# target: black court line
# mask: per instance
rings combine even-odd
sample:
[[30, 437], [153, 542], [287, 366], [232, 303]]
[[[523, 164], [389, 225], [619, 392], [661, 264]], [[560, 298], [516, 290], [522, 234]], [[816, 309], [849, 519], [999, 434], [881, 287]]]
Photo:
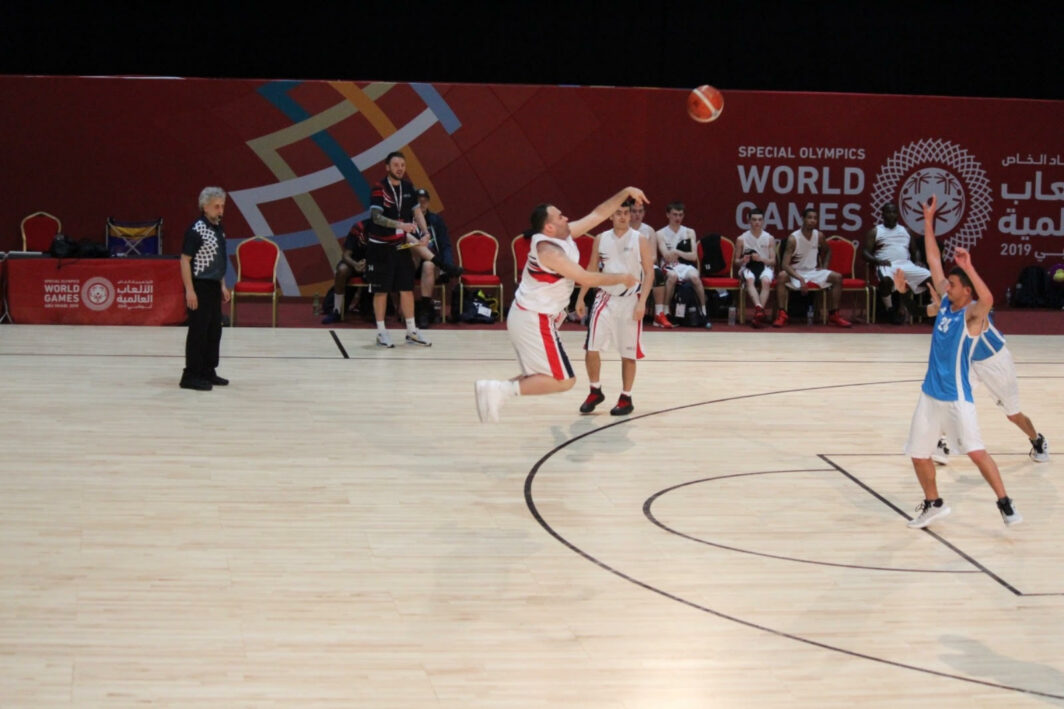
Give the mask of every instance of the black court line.
[[826, 468], [762, 471], [728, 474], [684, 482], [670, 487], [653, 494], [644, 502], [643, 512], [647, 519], [660, 528], [670, 533], [693, 542], [734, 552], [798, 563], [832, 567], [888, 572], [911, 573], [966, 574], [979, 574], [979, 569], [959, 570], [933, 569], [916, 569], [896, 567], [882, 567], [821, 561], [811, 559], [773, 554], [721, 544], [687, 534], [667, 525], [659, 520], [653, 513], [652, 506], [658, 499], [666, 494], [688, 486], [720, 480], [758, 475], [784, 474], [806, 472], [835, 472], [837, 468]]
[[[1015, 595], [1020, 597], [1024, 594], [962, 550], [935, 532], [926, 527], [921, 530], [930, 535], [963, 559], [981, 571]], [[817, 455], [839, 472], [882, 503], [899, 514], [907, 520], [913, 519], [900, 508], [854, 475], [821, 453]]]
[[761, 397], [768, 395], [922, 381], [923, 380], [898, 380], [832, 385], [785, 390], [763, 393], [742, 395], [683, 405], [626, 418], [580, 434], [556, 446], [545, 454], [533, 465], [525, 479], [524, 492], [526, 506], [537, 523], [553, 538], [576, 554], [606, 571], [639, 587], [673, 601], [719, 618], [807, 645], [853, 657], [929, 675], [1035, 696], [1064, 700], [1064, 694], [1056, 694], [959, 675], [908, 664], [851, 650], [765, 626], [700, 605], [635, 578], [609, 565], [580, 548], [565, 538], [546, 521], [537, 508], [532, 491], [535, 478], [546, 462], [566, 448], [589, 436], [616, 426], [627, 425], [643, 418], [714, 404]]
[[329, 330], [330, 334], [335, 343], [342, 355], [344, 359], [350, 359], [348, 352], [346, 350], [340, 341], [335, 330]]

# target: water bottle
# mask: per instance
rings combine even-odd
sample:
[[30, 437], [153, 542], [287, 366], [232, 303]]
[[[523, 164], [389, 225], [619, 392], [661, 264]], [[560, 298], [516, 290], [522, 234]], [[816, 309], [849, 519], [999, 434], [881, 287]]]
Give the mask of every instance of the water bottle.
[[732, 326], [736, 325], [737, 319], [737, 314], [735, 306], [730, 306], [728, 310], [728, 325]]
[[319, 294], [315, 292], [313, 299], [313, 315], [317, 316], [321, 314], [321, 298]]
[[1006, 289], [1005, 298], [1005, 307], [1011, 305], [1012, 293], [1011, 286]]
[[812, 325], [814, 322], [814, 308], [812, 304], [810, 304], [807, 309], [806, 320], [808, 325]]

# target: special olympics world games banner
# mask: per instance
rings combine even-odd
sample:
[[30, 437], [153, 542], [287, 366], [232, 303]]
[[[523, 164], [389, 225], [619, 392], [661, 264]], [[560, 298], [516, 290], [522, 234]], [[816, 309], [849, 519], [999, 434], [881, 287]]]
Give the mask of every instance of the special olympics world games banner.
[[0, 203], [0, 249], [18, 249], [18, 224], [24, 215], [41, 208], [59, 216], [67, 233], [77, 238], [101, 235], [106, 218], [137, 219], [165, 217], [164, 253], [178, 253], [184, 229], [196, 215], [195, 197], [204, 185], [219, 184], [231, 192], [224, 223], [233, 245], [254, 233], [273, 237], [284, 250], [279, 275], [285, 295], [307, 295], [328, 289], [346, 229], [368, 214], [369, 186], [383, 176], [382, 159], [393, 148], [405, 151], [410, 179], [433, 194], [432, 206], [448, 223], [453, 238], [475, 228], [500, 238], [499, 275], [513, 280], [509, 241], [526, 227], [530, 208], [545, 200], [556, 204], [570, 217], [580, 216], [624, 184], [642, 186], [653, 201], [646, 222], [662, 227], [666, 202], [685, 201], [688, 224], [700, 233], [717, 232], [733, 237], [744, 230], [751, 205], [764, 209], [769, 230], [781, 237], [798, 227], [801, 209], [817, 207], [824, 232], [862, 240], [887, 200], [898, 203], [904, 224], [921, 234], [919, 202], [936, 193], [941, 205], [936, 229], [947, 250], [965, 245], [998, 297], [1025, 264], [1064, 262], [1064, 149], [1059, 129], [1064, 123], [1063, 102], [922, 97], [725, 91], [725, 112], [714, 124], [698, 124], [687, 117], [685, 90], [362, 82], [0, 77], [2, 185], [8, 198]]
[[186, 318], [184, 292], [177, 259], [57, 259], [45, 257], [13, 258], [3, 261], [7, 305], [12, 322], [26, 324], [164, 325], [181, 324]]

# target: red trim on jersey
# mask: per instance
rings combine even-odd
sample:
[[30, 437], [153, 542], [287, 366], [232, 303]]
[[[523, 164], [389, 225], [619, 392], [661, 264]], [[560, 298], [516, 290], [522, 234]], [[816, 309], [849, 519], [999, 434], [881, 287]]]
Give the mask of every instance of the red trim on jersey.
[[552, 376], [558, 380], [566, 379], [563, 369], [560, 355], [551, 325], [552, 317], [541, 313], [538, 314], [539, 320], [539, 329], [544, 348], [551, 371]]
[[558, 274], [548, 273], [529, 266], [528, 271], [529, 275], [535, 280], [547, 283], [554, 283], [565, 278]]
[[600, 295], [596, 300], [590, 328], [590, 332], [595, 332], [597, 329], [599, 319], [606, 306], [610, 295], [600, 290]]
[[635, 348], [636, 352], [636, 360], [646, 357], [641, 347], [641, 337], [643, 329], [642, 319], [638, 323], [637, 335]]

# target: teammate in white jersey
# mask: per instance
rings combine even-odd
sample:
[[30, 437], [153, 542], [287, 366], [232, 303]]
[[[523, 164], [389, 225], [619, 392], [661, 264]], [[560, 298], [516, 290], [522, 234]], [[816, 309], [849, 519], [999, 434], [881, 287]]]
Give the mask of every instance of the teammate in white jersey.
[[[592, 307], [585, 344], [585, 362], [591, 390], [580, 408], [580, 413], [590, 413], [605, 400], [600, 381], [601, 365], [600, 352], [615, 346], [622, 359], [622, 390], [616, 406], [610, 411], [611, 415], [628, 415], [634, 408], [631, 396], [635, 377], [637, 360], [645, 357], [641, 342], [642, 324], [650, 285], [653, 281], [654, 248], [649, 240], [630, 226], [629, 211], [632, 201], [628, 200], [611, 217], [613, 228], [598, 235], [593, 243], [589, 271], [608, 273], [629, 273], [639, 278], [640, 283], [630, 289], [620, 285], [599, 287]], [[577, 300], [577, 313], [583, 319], [586, 313], [585, 297], [589, 287], [582, 284]]]
[[775, 275], [776, 251], [776, 240], [770, 233], [763, 231], [764, 217], [762, 210], [755, 208], [749, 212], [750, 228], [737, 238], [734, 258], [735, 264], [739, 267], [738, 276], [754, 308], [754, 313], [750, 323], [755, 327], [763, 327], [768, 321], [765, 307], [771, 294], [771, 285]]
[[[988, 314], [986, 326], [982, 334], [974, 342], [971, 359], [971, 374], [984, 385], [997, 405], [1002, 408], [1007, 418], [1023, 432], [1031, 444], [1030, 457], [1034, 462], [1047, 462], [1049, 458], [1049, 447], [1044, 435], [1038, 432], [1030, 418], [1021, 411], [1018, 384], [1014, 359], [1006, 345], [1004, 337], [994, 324], [992, 314]], [[946, 436], [942, 436], [932, 459], [940, 465], [946, 465], [951, 448]], [[933, 288], [931, 292], [932, 302], [927, 308], [927, 315], [932, 318], [936, 317], [941, 303]], [[903, 293], [907, 287], [903, 272], [898, 270], [894, 278], [896, 288]]]
[[646, 204], [647, 198], [639, 188], [627, 187], [604, 202], [587, 215], [571, 224], [555, 205], [540, 204], [533, 210], [530, 221], [534, 235], [522, 277], [507, 318], [507, 328], [523, 373], [510, 380], [478, 380], [475, 384], [477, 409], [481, 421], [498, 421], [501, 406], [507, 398], [523, 395], [549, 394], [567, 391], [575, 385], [574, 373], [557, 333], [557, 326], [564, 317], [575, 283], [599, 287], [621, 284], [628, 288], [636, 286], [640, 279], [630, 273], [590, 273], [579, 266], [579, 251], [572, 237], [582, 235], [612, 215], [627, 198]]
[[1018, 524], [1022, 519], [1007, 494], [998, 467], [983, 445], [972, 397], [969, 368], [973, 343], [984, 331], [987, 316], [993, 303], [993, 295], [975, 270], [969, 253], [963, 247], [955, 250], [956, 266], [946, 279], [943, 272], [939, 248], [935, 239], [934, 226], [937, 198], [933, 197], [923, 208], [925, 220], [925, 246], [934, 286], [943, 297], [934, 325], [928, 367], [918, 404], [913, 416], [905, 451], [910, 456], [925, 498], [917, 508], [918, 516], [907, 523], [910, 528], [922, 528], [951, 512], [938, 493], [935, 466], [932, 459], [941, 432], [957, 443], [959, 451], [967, 454], [996, 494], [998, 509], [1006, 525]]
[[[882, 222], [867, 232], [863, 254], [867, 261], [875, 266], [879, 281], [877, 292], [887, 310], [892, 308], [893, 275], [899, 268], [903, 271], [910, 290], [914, 293], [920, 293], [926, 288], [932, 287], [930, 270], [914, 263], [917, 254], [916, 245], [918, 237], [904, 226], [898, 223], [899, 213], [897, 205], [888, 202], [881, 209]], [[903, 324], [906, 320], [906, 308], [903, 302], [898, 302], [894, 311], [893, 320], [895, 324]]]
[[[677, 284], [681, 281], [686, 281], [691, 284], [698, 302], [699, 311], [708, 330], [712, 326], [706, 315], [706, 299], [700, 275], [696, 267], [681, 261], [697, 262], [697, 237], [693, 229], [683, 226], [685, 207], [683, 203], [677, 201], [669, 204], [666, 212], [669, 224], [657, 231], [657, 245], [666, 279], [665, 288], [665, 305], [670, 305]], [[681, 248], [685, 243], [688, 248]]]
[[820, 222], [818, 212], [812, 208], [806, 208], [803, 212], [803, 227], [789, 235], [781, 263], [781, 274], [777, 286], [778, 313], [772, 327], [783, 327], [788, 321], [787, 309], [789, 290], [796, 290], [806, 294], [812, 285], [819, 289], [831, 288], [828, 323], [838, 327], [848, 328], [852, 325], [838, 313], [842, 293], [842, 278], [840, 273], [820, 267], [829, 256], [830, 250], [823, 234], [816, 228]]
[[[654, 263], [653, 270], [654, 274], [653, 287], [651, 291], [654, 301], [654, 316], [652, 322], [655, 327], [670, 329], [675, 326], [668, 320], [665, 310], [666, 306], [665, 295], [665, 278], [664, 273], [658, 265]], [[643, 222], [645, 214], [645, 205], [635, 202], [630, 208], [630, 228], [640, 232], [652, 245], [656, 245], [656, 230]]]

